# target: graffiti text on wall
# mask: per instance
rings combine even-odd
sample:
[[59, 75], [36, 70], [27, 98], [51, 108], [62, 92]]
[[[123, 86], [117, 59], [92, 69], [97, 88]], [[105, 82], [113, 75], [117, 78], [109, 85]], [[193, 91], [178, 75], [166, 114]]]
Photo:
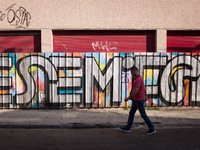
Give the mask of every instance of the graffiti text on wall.
[[[0, 59], [0, 107], [3, 108], [54, 108], [77, 107], [81, 108], [86, 107], [124, 107], [125, 105], [123, 98], [130, 94], [132, 83], [132, 77], [129, 69], [135, 65], [139, 68], [140, 73], [143, 77], [146, 88], [148, 99], [146, 103], [147, 106], [200, 106], [200, 78], [200, 68], [199, 55], [196, 53], [189, 54], [173, 53], [43, 53], [35, 54], [13, 53], [6, 54], [1, 54]], [[131, 100], [127, 105], [131, 106]]]
[[21, 6], [17, 7], [16, 4], [14, 4], [10, 5], [5, 11], [0, 10], [0, 21], [4, 21], [5, 20], [10, 24], [12, 25], [10, 26], [15, 26], [17, 28], [25, 28], [29, 26], [30, 24], [31, 16], [29, 12], [23, 7]]
[[92, 44], [91, 44], [93, 49], [95, 50], [93, 51], [99, 50], [103, 50], [108, 51], [113, 50], [117, 50], [117, 47], [113, 47], [115, 46], [119, 43], [118, 42], [114, 42], [102, 41], [98, 41], [96, 42], [92, 42]]

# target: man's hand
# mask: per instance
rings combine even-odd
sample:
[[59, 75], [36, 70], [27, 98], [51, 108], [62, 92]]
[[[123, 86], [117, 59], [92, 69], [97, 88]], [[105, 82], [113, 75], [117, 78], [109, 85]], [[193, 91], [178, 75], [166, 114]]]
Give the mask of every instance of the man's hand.
[[123, 99], [125, 100], [123, 101], [127, 101], [131, 98], [127, 97]]

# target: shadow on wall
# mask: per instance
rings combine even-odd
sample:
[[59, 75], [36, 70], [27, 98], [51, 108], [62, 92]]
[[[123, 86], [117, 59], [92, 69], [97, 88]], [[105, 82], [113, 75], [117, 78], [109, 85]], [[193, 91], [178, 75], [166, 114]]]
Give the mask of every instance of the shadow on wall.
[[200, 50], [200, 44], [196, 46], [195, 49], [196, 50]]
[[22, 50], [18, 49], [20, 50], [16, 50], [16, 48], [8, 48], [10, 49], [6, 49], [0, 52], [3, 53], [16, 53], [17, 51], [20, 52]]
[[176, 52], [186, 52], [184, 53], [191, 52], [200, 52], [200, 44], [195, 47], [168, 47], [168, 51], [169, 50]]

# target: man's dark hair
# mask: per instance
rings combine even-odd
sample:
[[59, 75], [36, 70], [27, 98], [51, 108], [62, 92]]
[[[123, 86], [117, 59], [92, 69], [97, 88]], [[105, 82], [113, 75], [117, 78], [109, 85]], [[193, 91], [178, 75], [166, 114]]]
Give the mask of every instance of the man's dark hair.
[[132, 71], [137, 70], [135, 71], [139, 71], [137, 67], [133, 66], [131, 69]]

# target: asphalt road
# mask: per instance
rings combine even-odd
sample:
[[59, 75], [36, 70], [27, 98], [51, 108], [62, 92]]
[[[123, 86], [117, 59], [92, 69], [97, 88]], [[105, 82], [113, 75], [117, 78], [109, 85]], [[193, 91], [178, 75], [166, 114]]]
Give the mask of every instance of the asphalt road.
[[108, 149], [119, 150], [144, 150], [142, 149], [151, 150], [200, 150], [200, 127], [195, 128], [189, 128], [163, 129], [157, 129], [157, 135], [147, 136], [145, 135], [146, 129], [132, 129], [131, 133], [124, 133], [118, 129], [112, 128], [88, 129], [0, 129], [0, 150], [48, 150], [74, 150], [72, 149], [81, 150], [104, 150]]

